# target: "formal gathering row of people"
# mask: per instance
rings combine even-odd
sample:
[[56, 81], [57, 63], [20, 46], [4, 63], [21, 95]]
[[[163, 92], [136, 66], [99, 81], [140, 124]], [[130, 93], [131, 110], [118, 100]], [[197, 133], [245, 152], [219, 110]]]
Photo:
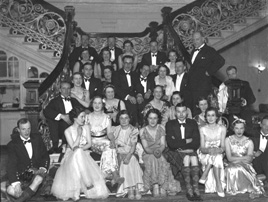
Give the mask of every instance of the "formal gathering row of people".
[[[72, 71], [71, 82], [65, 81], [61, 82], [58, 96], [52, 98], [42, 112], [48, 126], [52, 147], [46, 146], [40, 136], [31, 135], [31, 123], [26, 119], [19, 120], [17, 126], [18, 130], [8, 145], [8, 175], [9, 185], [7, 189], [8, 194], [15, 197], [17, 201], [25, 201], [32, 197], [47, 177], [49, 170], [49, 154], [62, 152], [62, 145], [67, 146], [52, 184], [51, 194], [62, 200], [72, 199], [78, 200], [82, 192], [86, 198], [107, 198], [110, 192], [107, 186], [107, 180], [112, 186], [117, 186], [116, 196], [122, 197], [127, 195], [129, 199], [141, 199], [143, 194], [151, 193], [156, 197], [160, 196], [175, 195], [180, 192], [182, 179], [186, 187], [186, 196], [189, 201], [202, 200], [198, 184], [205, 184], [205, 193], [217, 193], [221, 198], [227, 194], [249, 193], [251, 199], [265, 194], [262, 181], [256, 175], [263, 174], [268, 178], [268, 151], [267, 147], [268, 125], [268, 116], [264, 117], [260, 124], [261, 129], [254, 139], [244, 136], [246, 121], [241, 118], [249, 105], [256, 101], [248, 82], [237, 79], [237, 67], [229, 66], [226, 70], [228, 80], [219, 85], [218, 91], [212, 98], [212, 78], [225, 62], [223, 57], [205, 43], [204, 35], [200, 32], [194, 32], [193, 37], [194, 49], [192, 53], [191, 67], [188, 72], [185, 61], [173, 49], [167, 55], [159, 51], [157, 41], [150, 41], [150, 52], [144, 54], [139, 64], [137, 55], [133, 53], [133, 43], [127, 39], [123, 44], [124, 52], [115, 45], [115, 37], [108, 37], [108, 46], [101, 50], [100, 54], [93, 48], [89, 46], [89, 39], [87, 35], [82, 36], [82, 46], [73, 49], [68, 61]], [[92, 158], [94, 153], [100, 156], [99, 164]]]

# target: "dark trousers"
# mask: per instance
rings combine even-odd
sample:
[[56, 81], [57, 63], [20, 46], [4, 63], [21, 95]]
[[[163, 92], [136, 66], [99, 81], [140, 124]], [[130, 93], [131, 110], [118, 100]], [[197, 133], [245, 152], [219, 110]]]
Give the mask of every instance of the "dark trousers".
[[268, 146], [267, 144], [265, 152], [263, 153], [258, 157], [253, 160], [253, 166], [255, 170], [257, 173], [258, 174], [264, 174], [266, 176], [266, 180], [268, 180]]

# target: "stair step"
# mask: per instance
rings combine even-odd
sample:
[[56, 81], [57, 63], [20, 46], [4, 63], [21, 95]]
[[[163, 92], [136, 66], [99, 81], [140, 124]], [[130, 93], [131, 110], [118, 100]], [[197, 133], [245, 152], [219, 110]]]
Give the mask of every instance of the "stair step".
[[23, 35], [16, 35], [8, 34], [6, 35], [10, 38], [13, 38], [11, 39], [17, 42], [22, 43], [24, 42], [24, 40], [25, 36]]
[[221, 35], [224, 39], [225, 38], [235, 33], [234, 32], [233, 30], [221, 30]]
[[208, 44], [211, 45], [212, 45], [222, 40], [224, 38], [220, 37], [208, 37]]
[[55, 51], [50, 49], [44, 50], [38, 49], [37, 51], [42, 54], [48, 57], [52, 58]]
[[233, 29], [236, 33], [237, 32], [247, 27], [247, 24], [233, 24]]
[[247, 24], [252, 24], [256, 22], [262, 18], [259, 17], [246, 17], [246, 20]]

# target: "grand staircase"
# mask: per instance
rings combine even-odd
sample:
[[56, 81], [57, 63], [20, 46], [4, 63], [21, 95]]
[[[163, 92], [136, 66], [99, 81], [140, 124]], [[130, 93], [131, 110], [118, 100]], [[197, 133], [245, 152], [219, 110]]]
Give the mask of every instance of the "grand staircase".
[[[203, 31], [207, 39], [208, 44], [220, 51], [227, 48], [231, 45], [243, 38], [253, 34], [259, 30], [267, 26], [268, 22], [267, 4], [267, 0], [224, 0], [220, 1], [206, 0], [198, 0], [184, 6], [172, 12], [172, 8], [162, 8], [163, 21], [161, 24], [156, 22], [151, 22], [147, 28], [141, 33], [89, 33], [91, 46], [98, 51], [107, 44], [106, 39], [109, 35], [117, 36], [117, 46], [122, 47], [124, 40], [128, 39], [132, 41], [134, 45], [134, 51], [138, 54], [140, 60], [144, 53], [149, 52], [149, 40], [154, 39], [159, 41], [160, 47], [164, 52], [176, 48], [180, 54], [187, 59], [192, 48], [191, 35], [193, 31], [198, 29]], [[44, 99], [47, 100], [53, 92], [58, 90], [54, 88], [62, 78], [68, 77], [68, 64], [66, 69], [67, 58], [65, 56], [65, 61], [58, 61], [63, 57], [62, 52], [66, 49], [70, 50], [70, 40], [68, 46], [64, 48], [64, 41], [67, 32], [65, 12], [53, 6], [42, 0], [28, 0], [26, 1], [1, 1], [0, 8], [0, 46], [13, 51], [13, 52], [43, 68], [49, 73], [54, 72], [42, 87], [41, 94], [46, 94]], [[80, 45], [79, 39], [84, 32], [82, 28], [76, 27], [73, 31], [78, 36], [75, 40], [76, 47]], [[28, 4], [22, 3], [23, 2], [28, 2]]]

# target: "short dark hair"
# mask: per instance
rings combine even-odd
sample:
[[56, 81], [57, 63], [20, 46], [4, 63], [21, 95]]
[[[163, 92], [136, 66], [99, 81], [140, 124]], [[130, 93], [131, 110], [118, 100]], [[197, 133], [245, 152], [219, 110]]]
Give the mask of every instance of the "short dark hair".
[[205, 119], [206, 123], [208, 123], [207, 118], [207, 113], [211, 111], [214, 111], [216, 115], [217, 119], [216, 118], [216, 123], [218, 123], [219, 119], [219, 113], [217, 109], [213, 107], [208, 107], [205, 112]]
[[18, 120], [17, 123], [17, 127], [20, 128], [20, 125], [25, 124], [29, 122], [30, 123], [29, 119], [25, 118], [22, 118]]
[[72, 122], [74, 122], [74, 119], [78, 117], [81, 113], [85, 111], [84, 107], [79, 106], [75, 106], [69, 113], [69, 117]]
[[71, 88], [72, 85], [69, 81], [65, 80], [66, 81], [61, 81], [60, 86], [61, 89], [62, 85], [63, 84], [69, 84]]
[[134, 47], [133, 43], [129, 40], [125, 40], [127, 41], [124, 41], [123, 46], [124, 48], [126, 44], [130, 44], [132, 48]]
[[109, 53], [110, 57], [111, 56], [111, 52], [110, 52], [109, 48], [106, 47], [102, 50], [101, 55], [103, 58], [103, 54], [105, 51]]
[[162, 120], [161, 112], [157, 109], [155, 108], [151, 108], [153, 109], [149, 109], [146, 114], [145, 116], [145, 120], [144, 121], [146, 127], [149, 123], [148, 122], [148, 118], [151, 113], [156, 114], [157, 114], [158, 118], [158, 122], [156, 123], [160, 124]]
[[203, 96], [200, 96], [197, 100], [196, 106], [197, 105], [198, 106], [200, 101], [206, 100], [207, 102], [208, 103], [209, 103], [208, 100], [208, 98]]
[[176, 50], [175, 49], [171, 49], [168, 53], [168, 57], [170, 53], [173, 52], [175, 53], [178, 58], [178, 54]]
[[158, 44], [157, 40], [152, 40], [151, 39], [150, 44], [154, 42], [156, 42]]
[[134, 60], [133, 56], [129, 55], [124, 55], [122, 59], [123, 62], [126, 58], [128, 59], [132, 59], [133, 62]]
[[226, 73], [231, 70], [234, 69], [237, 73], [237, 68], [234, 66], [228, 66], [226, 69]]
[[83, 64], [81, 69], [83, 70], [86, 65], [90, 65], [94, 71], [93, 66], [91, 62], [87, 62]]
[[263, 120], [268, 120], [268, 115], [264, 115], [266, 116], [262, 117], [261, 122], [262, 124]]
[[80, 72], [77, 72], [73, 73], [72, 77], [72, 81], [75, 75], [80, 75], [83, 79], [83, 74]]
[[178, 107], [185, 107], [187, 110], [187, 107], [185, 103], [186, 102], [180, 102], [182, 103], [178, 103], [175, 107], [175, 109]]
[[165, 65], [160, 65], [158, 68], [158, 74], [159, 76], [159, 71], [161, 67], [164, 67], [166, 70], [166, 75], [169, 75], [170, 73], [170, 69]]
[[156, 88], [160, 87], [158, 88], [161, 88], [162, 92], [164, 92], [164, 90], [163, 86], [158, 84], [157, 86], [156, 84], [153, 90], [153, 92]]
[[197, 30], [193, 32], [193, 36], [195, 33], [199, 33], [203, 38], [205, 36], [203, 32], [201, 30]]
[[175, 62], [175, 63], [180, 62], [182, 62], [184, 66], [186, 66], [186, 62], [185, 61], [182, 57], [178, 57]]

